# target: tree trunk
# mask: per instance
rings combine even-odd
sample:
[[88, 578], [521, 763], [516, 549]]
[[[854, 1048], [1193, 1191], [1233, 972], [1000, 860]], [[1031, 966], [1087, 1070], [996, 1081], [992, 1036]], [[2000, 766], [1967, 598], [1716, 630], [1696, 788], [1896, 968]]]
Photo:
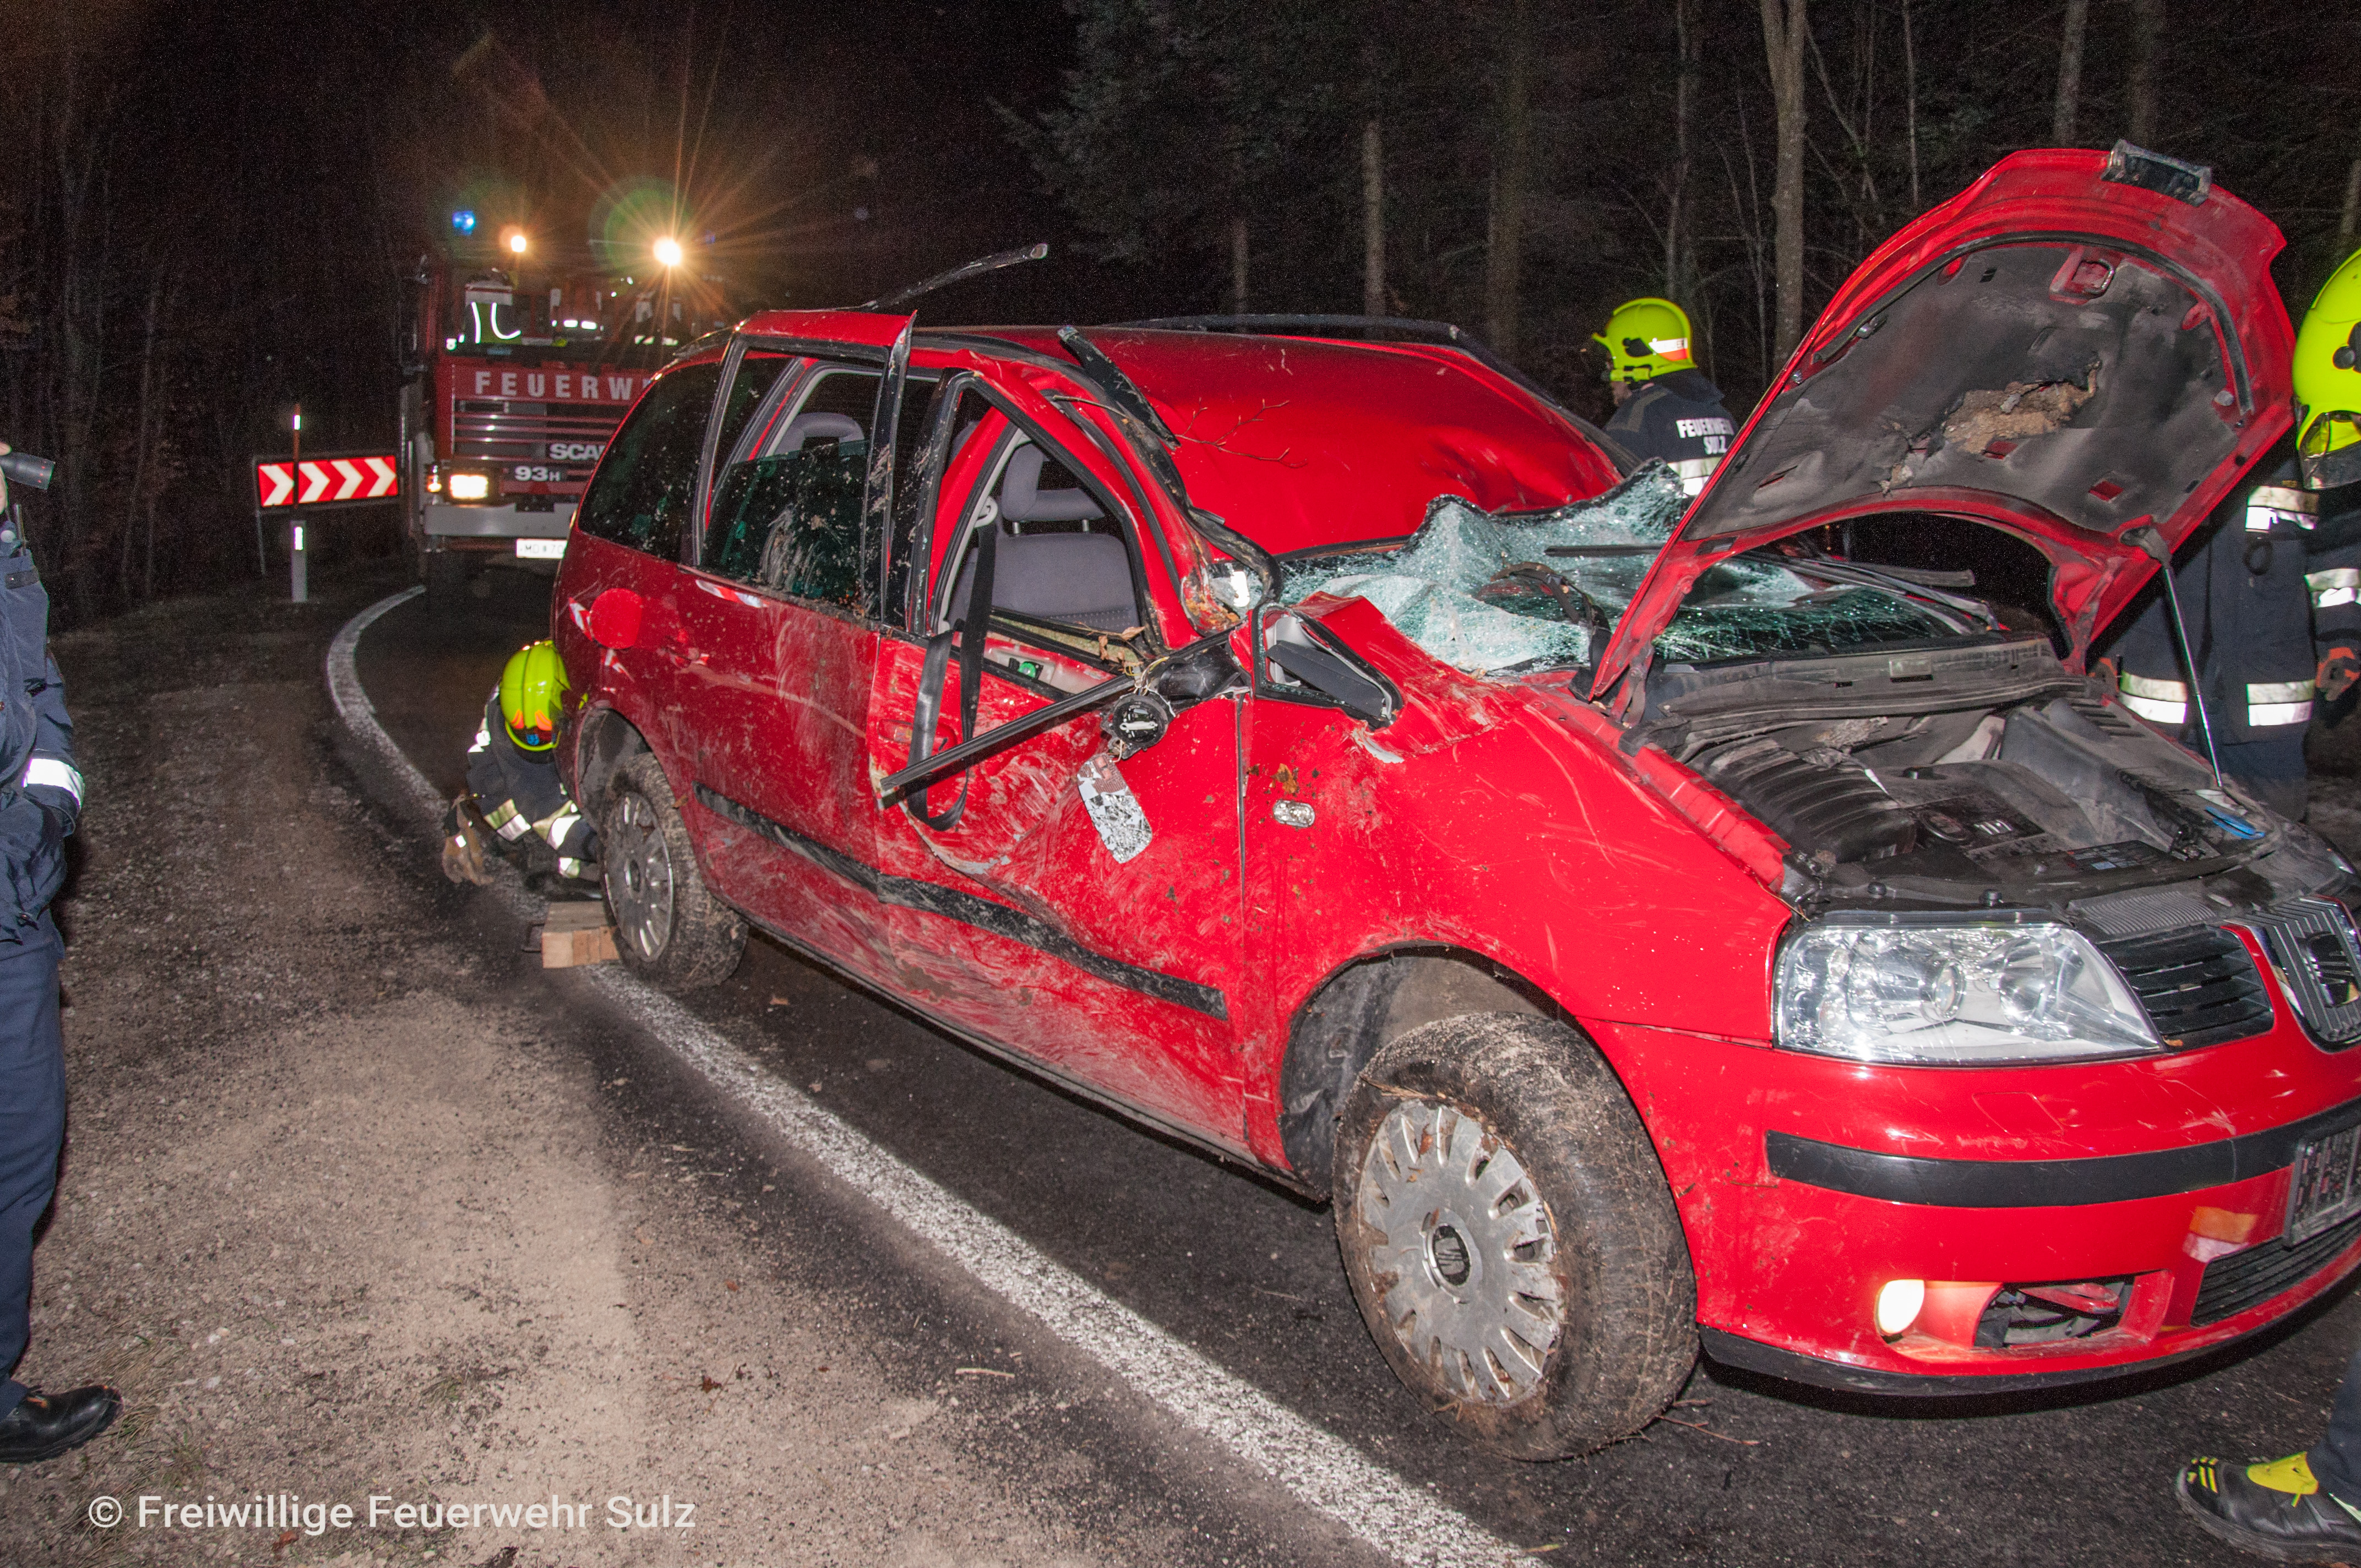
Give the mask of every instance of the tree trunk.
[[1695, 12], [1697, 0], [1673, 0], [1676, 42], [1676, 68], [1674, 123], [1675, 158], [1665, 232], [1664, 289], [1667, 295], [1676, 299], [1687, 298], [1694, 267], [1687, 218], [1688, 189], [1692, 170], [1692, 136], [1699, 68]]
[[1922, 209], [1917, 131], [1915, 41], [1909, 0], [1903, 0], [1901, 14], [1905, 69], [1906, 126], [1911, 208], [1914, 215]]
[[[150, 423], [155, 403], [156, 381], [155, 364], [157, 334], [164, 303], [167, 274], [159, 268], [152, 281], [145, 314], [138, 398], [135, 424], [135, 449], [131, 484], [124, 510], [123, 532], [118, 567], [118, 591], [126, 601], [132, 598], [131, 566], [139, 515], [154, 440]], [[152, 592], [152, 522], [145, 578]]]
[[2074, 146], [2077, 130], [2083, 47], [2090, 0], [2068, 0], [2060, 42], [2059, 62], [2054, 103], [2051, 144], [2058, 147]]
[[2129, 117], [2128, 139], [2140, 147], [2150, 147], [2158, 133], [2158, 83], [2164, 33], [2164, 0], [2131, 0], [2131, 55], [2128, 95]]
[[1530, 106], [1531, 0], [1511, 0], [1500, 86], [1499, 138], [1493, 170], [1486, 285], [1487, 334], [1494, 351], [1512, 359], [1517, 350], [1524, 208], [1530, 160]]
[[1248, 306], [1248, 267], [1249, 254], [1247, 224], [1244, 215], [1234, 215], [1229, 224], [1232, 314], [1246, 315]]
[[2336, 255], [2339, 265], [2353, 253], [2357, 232], [2361, 234], [2361, 158], [2356, 158], [2349, 166], [2340, 220]]
[[1363, 315], [1376, 317], [1389, 314], [1386, 287], [1386, 258], [1383, 164], [1380, 122], [1373, 116], [1365, 124], [1360, 152], [1365, 223]]
[[1803, 330], [1804, 195], [1803, 184], [1806, 118], [1804, 49], [1807, 26], [1806, 0], [1761, 0], [1763, 26], [1776, 113], [1775, 173], [1773, 197], [1776, 332], [1773, 358], [1783, 366], [1800, 340]]

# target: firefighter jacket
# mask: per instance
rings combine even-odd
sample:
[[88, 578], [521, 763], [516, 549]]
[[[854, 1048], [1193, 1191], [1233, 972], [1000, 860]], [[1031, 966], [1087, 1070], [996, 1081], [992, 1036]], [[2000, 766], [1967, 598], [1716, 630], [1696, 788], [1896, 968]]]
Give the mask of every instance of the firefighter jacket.
[[[2256, 486], [2220, 510], [2173, 570], [2192, 655], [2201, 672], [2207, 713], [2219, 744], [2237, 745], [2302, 737], [2313, 711], [2315, 671], [2325, 652], [2341, 641], [2361, 649], [2361, 515], [2320, 515], [2315, 494], [2293, 488], [2291, 468], [2285, 477]], [[2184, 740], [2197, 740], [2185, 677], [2161, 593], [2154, 591], [2116, 645], [2122, 698], [2129, 709], [2160, 727], [2187, 727]]]
[[596, 832], [572, 804], [552, 753], [533, 754], [514, 744], [502, 717], [497, 687], [489, 699], [468, 756], [467, 784], [489, 825], [504, 843], [514, 845], [531, 833], [557, 852], [559, 872], [571, 878], [595, 878]]
[[0, 867], [5, 870], [6, 886], [0, 902], [0, 942], [22, 942], [40, 931], [43, 913], [67, 874], [64, 841], [75, 829], [82, 803], [82, 779], [73, 762], [71, 730], [60, 673], [47, 646], [48, 598], [12, 512], [0, 515]]
[[1731, 444], [1736, 429], [1717, 388], [1698, 371], [1680, 370], [1642, 382], [1603, 428], [1638, 458], [1659, 457], [1674, 467], [1689, 496], [1697, 494]]

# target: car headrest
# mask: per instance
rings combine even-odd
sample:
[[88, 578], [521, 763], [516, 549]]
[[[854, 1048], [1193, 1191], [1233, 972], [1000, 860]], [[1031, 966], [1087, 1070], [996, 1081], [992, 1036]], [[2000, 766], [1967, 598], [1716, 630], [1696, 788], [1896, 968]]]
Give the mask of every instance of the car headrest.
[[781, 454], [798, 452], [811, 439], [832, 439], [840, 441], [864, 441], [867, 433], [857, 421], [844, 414], [815, 411], [799, 414], [790, 422], [782, 433], [778, 449]]
[[1039, 447], [1027, 442], [1010, 454], [1000, 487], [999, 504], [1001, 517], [1012, 522], [1081, 521], [1104, 518], [1104, 511], [1091, 493], [1080, 488], [1041, 489], [1039, 482], [1047, 456]]

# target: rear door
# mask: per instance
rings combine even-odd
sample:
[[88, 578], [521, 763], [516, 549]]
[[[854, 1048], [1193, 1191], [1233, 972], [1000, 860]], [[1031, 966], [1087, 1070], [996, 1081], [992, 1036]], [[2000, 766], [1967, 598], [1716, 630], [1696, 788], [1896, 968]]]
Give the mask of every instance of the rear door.
[[1057, 410], [1017, 386], [955, 376], [934, 401], [919, 507], [901, 532], [906, 624], [881, 646], [870, 726], [870, 772], [879, 781], [968, 737], [1007, 741], [965, 772], [889, 808], [878, 821], [878, 863], [905, 994], [939, 1017], [1190, 1134], [1243, 1149], [1242, 1101], [1233, 1008], [1240, 969], [1239, 706], [1224, 655], [1147, 745], [1155, 716], [1123, 707], [1042, 725], [1060, 705], [1104, 707], [1166, 653], [1168, 630], [1185, 635], [1163, 562], [1126, 475]]
[[873, 860], [875, 810], [866, 795], [867, 711], [876, 652], [878, 546], [867, 529], [873, 442], [888, 392], [888, 365], [807, 345], [754, 341], [732, 350], [730, 385], [711, 442], [714, 456], [704, 517], [680, 598], [687, 659], [681, 690], [694, 738], [692, 794], [712, 880], [725, 897], [771, 929], [874, 979], [889, 970], [889, 945], [873, 891], [846, 871]]

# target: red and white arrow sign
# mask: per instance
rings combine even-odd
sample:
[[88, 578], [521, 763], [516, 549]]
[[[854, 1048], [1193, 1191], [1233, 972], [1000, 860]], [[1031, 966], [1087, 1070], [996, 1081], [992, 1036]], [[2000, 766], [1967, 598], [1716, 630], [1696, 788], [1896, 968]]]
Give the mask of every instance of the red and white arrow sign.
[[257, 461], [256, 469], [259, 506], [268, 509], [294, 505], [310, 506], [387, 499], [399, 493], [398, 472], [393, 455], [365, 455], [306, 460], [298, 466], [284, 461]]

